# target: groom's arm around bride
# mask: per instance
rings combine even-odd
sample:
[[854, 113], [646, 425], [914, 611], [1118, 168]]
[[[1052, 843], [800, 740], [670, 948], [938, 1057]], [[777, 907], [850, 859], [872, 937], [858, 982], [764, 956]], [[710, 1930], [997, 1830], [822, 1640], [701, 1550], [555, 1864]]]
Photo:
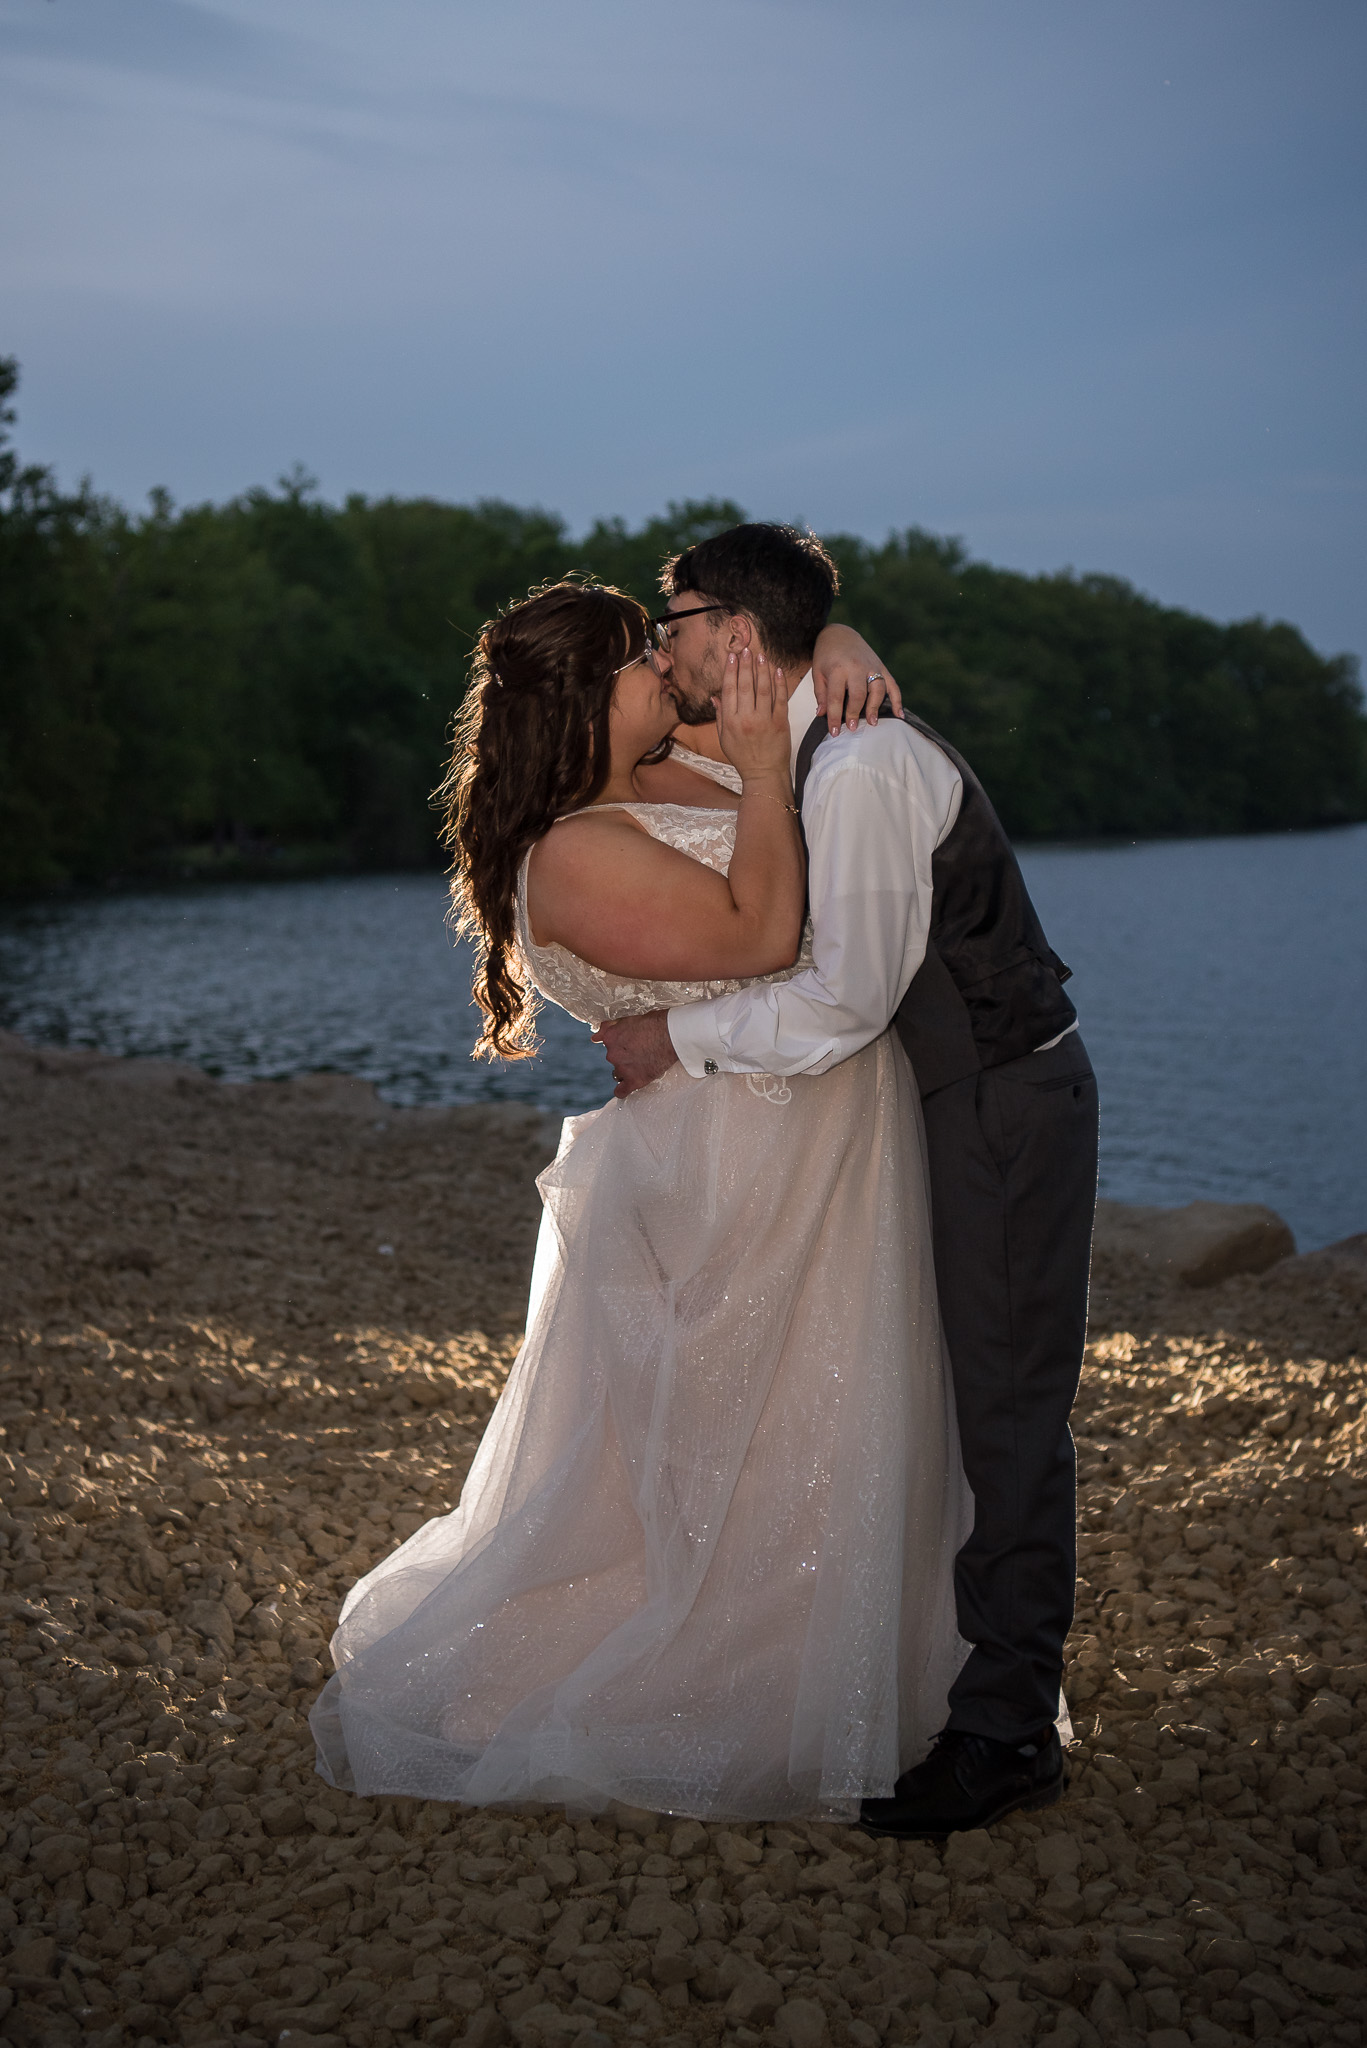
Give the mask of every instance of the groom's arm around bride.
[[[900, 1779], [894, 1799], [866, 1802], [865, 1823], [885, 1833], [936, 1835], [1058, 1797], [1063, 1767], [1054, 1725], [1075, 1580], [1075, 1469], [1068, 1422], [1083, 1352], [1097, 1141], [1096, 1085], [1062, 983], [1068, 971], [1050, 950], [1006, 837], [969, 763], [913, 716], [830, 736], [807, 677], [789, 696], [795, 786], [808, 846], [813, 964], [787, 982], [600, 1028], [624, 1095], [680, 1060], [695, 1077], [727, 1072], [816, 1075], [847, 1058], [895, 1022], [922, 1094], [941, 1318], [953, 1373], [964, 1466], [975, 1500], [975, 1526], [956, 1563], [957, 1620], [971, 1651], [950, 1694], [948, 1725], [928, 1759]], [[745, 526], [700, 543], [668, 567], [672, 688], [704, 746], [712, 677], [733, 645], [756, 645], [801, 676], [837, 588], [834, 567], [812, 537], [779, 527]]]

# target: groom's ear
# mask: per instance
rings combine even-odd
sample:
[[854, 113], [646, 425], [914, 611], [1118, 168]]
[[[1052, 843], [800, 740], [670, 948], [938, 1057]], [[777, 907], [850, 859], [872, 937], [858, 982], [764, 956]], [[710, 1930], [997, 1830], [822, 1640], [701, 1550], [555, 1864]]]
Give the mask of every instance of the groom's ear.
[[747, 648], [754, 648], [758, 645], [754, 622], [742, 612], [721, 617], [719, 624], [724, 642], [724, 650], [727, 655], [734, 653], [738, 655]]

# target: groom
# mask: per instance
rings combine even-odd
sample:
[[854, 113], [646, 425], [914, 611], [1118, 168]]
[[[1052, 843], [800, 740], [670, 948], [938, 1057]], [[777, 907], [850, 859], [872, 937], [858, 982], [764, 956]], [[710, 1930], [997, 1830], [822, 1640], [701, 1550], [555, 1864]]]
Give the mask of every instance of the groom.
[[712, 709], [729, 654], [750, 645], [797, 678], [789, 703], [795, 790], [808, 847], [814, 964], [786, 982], [599, 1027], [623, 1095], [682, 1062], [688, 1073], [822, 1074], [895, 1023], [919, 1083], [926, 1134], [939, 1302], [976, 1520], [954, 1568], [958, 1627], [972, 1649], [949, 1695], [949, 1719], [926, 1759], [899, 1778], [892, 1798], [865, 1800], [862, 1823], [877, 1835], [931, 1836], [990, 1824], [1015, 1808], [1050, 1805], [1064, 1789], [1063, 1761], [1055, 1721], [1075, 1580], [1075, 1465], [1068, 1420], [1082, 1361], [1097, 1161], [1097, 1087], [1062, 983], [1069, 973], [1048, 946], [1007, 839], [968, 762], [912, 714], [830, 733], [809, 673], [813, 648], [839, 585], [834, 565], [815, 537], [778, 525], [745, 524], [700, 543], [668, 563], [663, 575], [672, 687], [695, 748], [720, 760]]

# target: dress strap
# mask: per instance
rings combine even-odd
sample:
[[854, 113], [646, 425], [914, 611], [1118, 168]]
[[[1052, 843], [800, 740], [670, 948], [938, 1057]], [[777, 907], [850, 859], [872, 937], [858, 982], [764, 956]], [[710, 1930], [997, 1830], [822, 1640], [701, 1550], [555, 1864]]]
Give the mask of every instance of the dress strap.
[[593, 811], [603, 811], [619, 808], [633, 810], [639, 807], [639, 803], [630, 803], [623, 801], [614, 801], [602, 804], [584, 806], [573, 812], [562, 814], [553, 820], [553, 824], [567, 821], [577, 816], [586, 815]]
[[681, 766], [726, 788], [734, 794], [740, 794], [741, 777], [729, 762], [715, 762], [709, 757], [676, 741], [673, 751], [673, 759]]

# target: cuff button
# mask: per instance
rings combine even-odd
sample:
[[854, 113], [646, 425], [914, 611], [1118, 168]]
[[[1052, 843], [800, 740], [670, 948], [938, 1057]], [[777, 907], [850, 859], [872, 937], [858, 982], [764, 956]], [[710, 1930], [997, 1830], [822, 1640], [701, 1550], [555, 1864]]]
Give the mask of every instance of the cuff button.
[[704, 1061], [704, 1073], [709, 1076], [716, 1075], [720, 1071], [717, 1062], [709, 1058]]

